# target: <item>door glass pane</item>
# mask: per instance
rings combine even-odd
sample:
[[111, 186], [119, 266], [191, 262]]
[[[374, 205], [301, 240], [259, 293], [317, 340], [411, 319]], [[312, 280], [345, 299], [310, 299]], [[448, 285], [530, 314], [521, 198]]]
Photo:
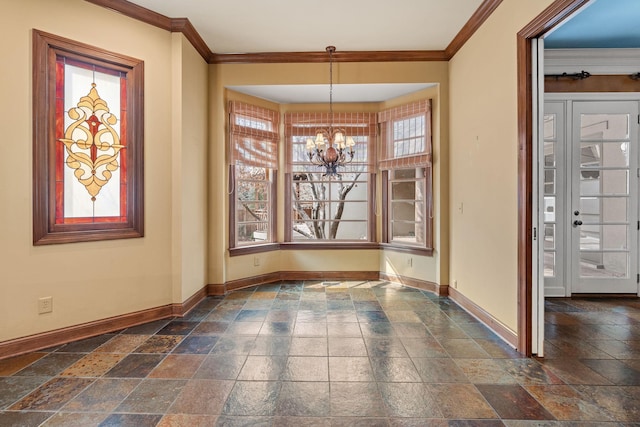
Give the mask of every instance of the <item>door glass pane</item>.
[[555, 224], [545, 224], [544, 227], [544, 249], [555, 249]]
[[629, 163], [628, 152], [628, 142], [615, 142], [599, 143], [590, 142], [590, 143], [580, 143], [581, 161], [581, 168], [590, 167], [628, 167]]
[[556, 165], [555, 146], [555, 141], [544, 141], [544, 167], [553, 167]]
[[581, 170], [580, 195], [625, 195], [629, 193], [629, 174], [628, 170]]
[[544, 194], [555, 194], [555, 185], [556, 171], [553, 169], [546, 169], [544, 172]]
[[628, 218], [628, 197], [580, 197], [580, 211], [584, 222], [599, 223], [622, 222], [627, 222]]
[[[584, 278], [628, 278], [628, 267], [629, 261], [628, 253], [615, 253], [593, 252], [580, 252], [580, 276]], [[604, 288], [602, 292], [608, 292]]]
[[555, 222], [555, 199], [557, 199], [553, 196], [545, 196], [544, 199], [544, 222]]
[[556, 263], [555, 256], [555, 252], [551, 251], [545, 251], [544, 254], [544, 277], [555, 277], [555, 267]]
[[581, 140], [587, 139], [594, 140], [604, 139], [608, 140], [617, 139], [628, 139], [630, 134], [629, 129], [629, 114], [581, 114]]
[[543, 129], [544, 139], [556, 139], [556, 125], [557, 121], [556, 114], [544, 114], [544, 124]]
[[624, 250], [628, 249], [627, 233], [628, 229], [628, 225], [585, 225], [580, 226], [580, 250]]

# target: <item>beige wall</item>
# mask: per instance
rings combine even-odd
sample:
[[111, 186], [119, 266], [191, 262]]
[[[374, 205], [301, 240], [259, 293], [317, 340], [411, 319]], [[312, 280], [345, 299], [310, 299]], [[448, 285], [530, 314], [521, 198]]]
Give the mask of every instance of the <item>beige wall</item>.
[[187, 39], [180, 33], [172, 33], [173, 55], [173, 105], [178, 106], [173, 112], [173, 187], [172, 192], [173, 234], [173, 266], [174, 290], [173, 303], [181, 303], [202, 289], [207, 282], [207, 211], [208, 207], [207, 182], [208, 122], [209, 117], [208, 100], [208, 65]]
[[[215, 284], [280, 271], [380, 271], [392, 274], [400, 274], [421, 280], [446, 284], [448, 268], [444, 263], [448, 262], [447, 227], [448, 200], [446, 196], [448, 160], [446, 148], [448, 109], [448, 66], [446, 62], [406, 62], [402, 63], [334, 63], [334, 84], [393, 83], [435, 83], [433, 87], [415, 94], [380, 104], [345, 105], [336, 104], [336, 111], [353, 109], [375, 111], [427, 96], [434, 98], [434, 151], [436, 180], [434, 184], [436, 209], [435, 234], [436, 251], [432, 258], [388, 251], [366, 250], [334, 250], [326, 251], [288, 250], [263, 254], [228, 257], [228, 197], [226, 193], [228, 173], [225, 166], [225, 105], [230, 96], [234, 99], [246, 97], [224, 89], [229, 86], [248, 85], [327, 84], [327, 64], [234, 64], [212, 65], [210, 70], [212, 123], [211, 128], [211, 156], [210, 197], [217, 202], [211, 205], [209, 220], [209, 283]], [[284, 170], [278, 172], [278, 235], [281, 242], [284, 232]], [[271, 105], [281, 110], [316, 111], [320, 109], [326, 110], [326, 105]], [[381, 217], [376, 217], [378, 231]], [[255, 266], [255, 258], [259, 258], [259, 265]], [[442, 255], [443, 246], [447, 253]], [[281, 157], [285, 150], [281, 147]], [[408, 266], [411, 257], [412, 266]]]
[[552, 0], [504, 0], [483, 25], [450, 62], [450, 168], [450, 217], [451, 221], [450, 282], [461, 293], [513, 331], [517, 330], [517, 163], [518, 156], [517, 121], [517, 66], [516, 34], [550, 4]]
[[[199, 180], [204, 166], [200, 165], [197, 171], [188, 171], [178, 165], [178, 174], [172, 160], [175, 119], [174, 112], [182, 108], [181, 102], [192, 101], [206, 109], [198, 88], [199, 83], [185, 81], [181, 99], [172, 99], [176, 83], [172, 64], [182, 61], [183, 75], [203, 81], [205, 72], [188, 49], [182, 49], [183, 59], [173, 57], [172, 34], [81, 0], [29, 0], [17, 2], [3, 2], [3, 24], [0, 30], [0, 50], [3, 60], [3, 77], [0, 81], [0, 126], [4, 134], [3, 153], [0, 159], [0, 272], [0, 341], [11, 339], [168, 304], [199, 286], [203, 286], [203, 260], [199, 260], [199, 273], [181, 273], [178, 282], [173, 281], [173, 215], [178, 207], [187, 208], [194, 196], [185, 194], [180, 202], [171, 197], [182, 184], [175, 184], [174, 180], [184, 179], [185, 184]], [[32, 86], [31, 32], [33, 28], [143, 60], [145, 67], [145, 238], [43, 246], [32, 246]], [[185, 125], [180, 132], [183, 161], [188, 162], [203, 149], [202, 117], [187, 120], [199, 130], [192, 135]], [[53, 313], [37, 315], [37, 299], [45, 296], [53, 296]], [[181, 249], [186, 256], [202, 250], [203, 242], [190, 243]], [[187, 240], [201, 224], [184, 225], [181, 239]], [[187, 289], [174, 292], [174, 287], [182, 287], [181, 281], [189, 282]], [[202, 201], [196, 211], [187, 220], [202, 214]], [[183, 270], [190, 266], [186, 257], [182, 262]]]

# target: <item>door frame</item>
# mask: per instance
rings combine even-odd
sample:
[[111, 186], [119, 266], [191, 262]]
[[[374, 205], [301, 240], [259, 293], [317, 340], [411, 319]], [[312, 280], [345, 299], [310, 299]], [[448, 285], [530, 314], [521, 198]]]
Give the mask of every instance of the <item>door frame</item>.
[[518, 351], [527, 356], [532, 356], [533, 343], [532, 339], [533, 323], [532, 309], [535, 305], [533, 287], [533, 232], [533, 200], [534, 188], [533, 151], [534, 147], [533, 116], [534, 101], [533, 97], [532, 76], [537, 75], [532, 58], [532, 41], [541, 37], [589, 2], [591, 0], [556, 0], [517, 34], [517, 91], [518, 159], [518, 274]]

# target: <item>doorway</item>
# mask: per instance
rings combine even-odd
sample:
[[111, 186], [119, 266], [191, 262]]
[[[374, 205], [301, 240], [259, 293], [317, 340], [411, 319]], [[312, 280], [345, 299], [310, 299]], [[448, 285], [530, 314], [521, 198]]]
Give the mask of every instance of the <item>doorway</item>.
[[545, 297], [564, 297], [580, 294], [638, 294], [638, 159], [638, 101], [621, 99], [620, 95], [553, 94], [545, 96], [542, 151], [543, 175], [543, 224], [541, 229], [543, 238], [544, 286]]

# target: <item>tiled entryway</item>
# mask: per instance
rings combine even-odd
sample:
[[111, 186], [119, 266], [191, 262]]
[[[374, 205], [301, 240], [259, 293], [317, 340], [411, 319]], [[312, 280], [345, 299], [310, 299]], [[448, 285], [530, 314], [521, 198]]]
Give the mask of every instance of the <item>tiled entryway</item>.
[[159, 321], [43, 351], [0, 361], [0, 426], [308, 426], [640, 426], [640, 303], [636, 300], [597, 301], [560, 299], [547, 301], [547, 356], [543, 361], [522, 357], [449, 299], [383, 281], [357, 281], [333, 282], [308, 281], [278, 283], [232, 292], [223, 298], [209, 297], [184, 318]]

